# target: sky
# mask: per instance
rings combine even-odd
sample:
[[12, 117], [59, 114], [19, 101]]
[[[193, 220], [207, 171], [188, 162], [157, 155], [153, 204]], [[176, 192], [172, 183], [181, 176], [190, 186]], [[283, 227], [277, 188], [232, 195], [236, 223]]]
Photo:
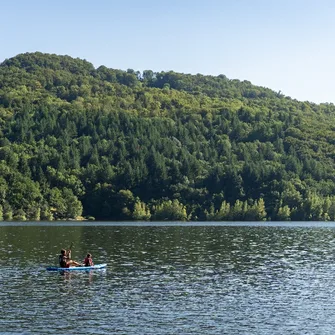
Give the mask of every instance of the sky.
[[256, 85], [270, 88], [294, 99], [319, 103], [335, 103], [335, 93], [333, 81], [335, 77], [335, 1], [331, 0], [117, 0], [0, 0], [0, 62], [22, 53], [38, 51], [81, 58], [90, 62], [96, 67], [104, 65], [110, 68], [125, 70], [130, 69], [138, 70], [169, 71], [194, 74], [215, 75], [224, 74], [230, 79], [247, 80]]

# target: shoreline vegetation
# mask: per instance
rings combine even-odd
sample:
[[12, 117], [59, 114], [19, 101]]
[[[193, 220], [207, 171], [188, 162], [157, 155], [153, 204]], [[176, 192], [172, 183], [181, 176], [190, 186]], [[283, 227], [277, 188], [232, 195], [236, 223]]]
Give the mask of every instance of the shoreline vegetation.
[[335, 108], [334, 104], [318, 104], [298, 101], [267, 88], [253, 85], [248, 81], [229, 79], [224, 75], [212, 76], [177, 73], [110, 69], [104, 66], [96, 68], [86, 60], [37, 52], [21, 54], [1, 62], [0, 70], [0, 221], [104, 220], [123, 221], [335, 221], [335, 148], [334, 144]]

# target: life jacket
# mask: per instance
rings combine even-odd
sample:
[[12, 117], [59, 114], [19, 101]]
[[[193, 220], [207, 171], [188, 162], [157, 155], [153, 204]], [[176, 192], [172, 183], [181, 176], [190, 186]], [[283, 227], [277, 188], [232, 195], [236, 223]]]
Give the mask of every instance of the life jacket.
[[60, 267], [64, 268], [68, 267], [67, 266], [66, 256], [65, 256], [61, 254], [60, 256], [59, 254], [59, 263]]
[[86, 257], [84, 260], [85, 267], [86, 266], [93, 266], [94, 265], [93, 262], [92, 258], [90, 258]]

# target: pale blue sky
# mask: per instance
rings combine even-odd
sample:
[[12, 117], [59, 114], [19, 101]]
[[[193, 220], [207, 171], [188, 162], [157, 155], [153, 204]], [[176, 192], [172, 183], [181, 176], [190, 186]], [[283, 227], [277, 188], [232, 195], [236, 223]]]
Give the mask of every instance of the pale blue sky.
[[267, 87], [296, 99], [317, 102], [335, 102], [335, 93], [333, 81], [335, 74], [335, 1], [331, 0], [157, 0], [55, 0], [0, 0], [1, 17], [0, 22], [0, 62], [21, 53], [38, 51], [82, 58], [92, 62], [96, 68], [101, 65], [124, 70], [131, 68], [135, 70], [172, 71], [197, 74], [196, 73], [216, 75], [223, 74], [232, 79], [249, 80], [254, 84]]

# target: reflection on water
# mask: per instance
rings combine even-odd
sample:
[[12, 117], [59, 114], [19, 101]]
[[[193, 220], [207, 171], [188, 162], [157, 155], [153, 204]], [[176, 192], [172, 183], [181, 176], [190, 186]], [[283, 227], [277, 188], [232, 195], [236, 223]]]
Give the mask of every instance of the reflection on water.
[[[66, 225], [44, 226], [7, 226], [0, 226], [0, 252], [6, 257], [1, 257], [0, 289], [0, 310], [5, 311], [0, 319], [0, 333], [37, 334], [223, 334], [333, 334], [335, 315], [335, 290], [333, 286], [335, 238], [335, 227], [296, 227], [249, 225], [211, 226], [183, 225], [165, 226], [93, 226]], [[74, 242], [72, 257], [77, 260], [82, 260], [87, 252], [91, 252], [95, 263], [108, 262], [108, 268], [103, 271], [51, 273], [45, 271], [46, 266], [55, 265], [60, 249], [69, 245]]]

